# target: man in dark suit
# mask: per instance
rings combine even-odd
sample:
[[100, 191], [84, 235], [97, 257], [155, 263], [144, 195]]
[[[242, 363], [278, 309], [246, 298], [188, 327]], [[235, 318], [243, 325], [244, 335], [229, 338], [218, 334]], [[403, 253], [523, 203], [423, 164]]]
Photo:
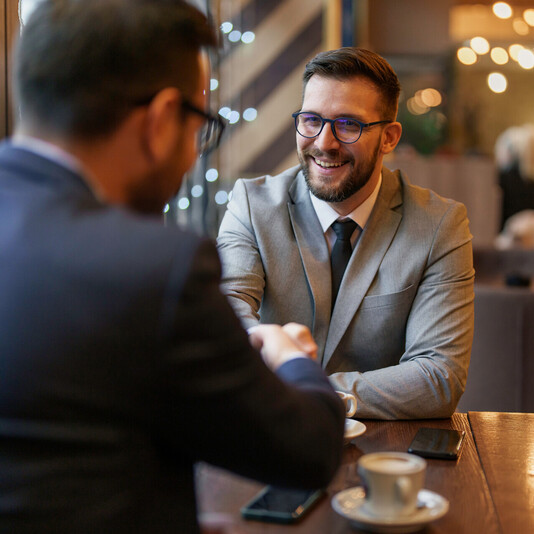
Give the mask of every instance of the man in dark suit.
[[200, 459], [270, 483], [310, 488], [327, 484], [339, 465], [344, 422], [344, 407], [317, 364], [308, 357], [315, 347], [307, 329], [295, 325], [258, 327], [249, 338], [219, 290], [220, 265], [213, 243], [190, 232], [161, 225], [161, 209], [181, 185], [182, 177], [198, 155], [197, 136], [202, 127], [216, 128], [216, 120], [206, 110], [207, 66], [201, 47], [215, 44], [214, 33], [202, 13], [182, 2], [165, 0], [43, 0], [28, 21], [17, 47], [14, 85], [20, 119], [14, 137], [0, 147], [0, 533], [197, 532], [193, 466]]

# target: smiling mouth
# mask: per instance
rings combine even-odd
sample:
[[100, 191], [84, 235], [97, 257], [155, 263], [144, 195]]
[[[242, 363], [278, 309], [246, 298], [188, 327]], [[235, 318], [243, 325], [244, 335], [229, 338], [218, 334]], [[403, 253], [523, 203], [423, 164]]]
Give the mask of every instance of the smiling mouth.
[[346, 164], [348, 162], [330, 162], [322, 161], [312, 156], [312, 158], [317, 165], [323, 168], [333, 168], [340, 167]]

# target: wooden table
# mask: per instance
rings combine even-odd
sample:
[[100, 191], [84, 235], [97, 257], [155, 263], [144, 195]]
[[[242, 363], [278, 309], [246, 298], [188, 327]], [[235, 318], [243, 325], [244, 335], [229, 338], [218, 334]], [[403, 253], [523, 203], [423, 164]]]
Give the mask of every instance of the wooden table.
[[[440, 460], [427, 460], [428, 464], [425, 487], [447, 498], [450, 503], [450, 510], [444, 517], [430, 524], [425, 531], [426, 534], [446, 533], [451, 534], [473, 533], [496, 534], [502, 532], [499, 520], [501, 509], [499, 499], [493, 500], [474, 440], [467, 414], [454, 414], [451, 419], [416, 421], [364, 421], [367, 427], [366, 433], [354, 439], [345, 449], [343, 465], [328, 489], [328, 496], [298, 525], [286, 526], [241, 520], [239, 510], [263, 485], [206, 465], [200, 465], [197, 474], [197, 492], [200, 513], [222, 513], [231, 515], [236, 524], [236, 532], [247, 534], [347, 534], [360, 532], [333, 510], [330, 504], [331, 497], [341, 490], [361, 484], [357, 469], [357, 460], [363, 454], [379, 451], [406, 451], [418, 428], [425, 426], [466, 430], [466, 437], [460, 458], [456, 461]], [[500, 455], [491, 453], [497, 446], [498, 441], [493, 445], [488, 443], [483, 458], [484, 464], [493, 462]], [[476, 425], [477, 443], [486, 440], [484, 425]], [[530, 531], [518, 529], [505, 531], [522, 534]], [[534, 470], [534, 444], [531, 453], [532, 467]], [[508, 505], [503, 495], [502, 508]], [[499, 478], [496, 467], [494, 481]], [[508, 516], [502, 515], [501, 522]], [[508, 436], [511, 442], [514, 436]]]
[[521, 534], [534, 533], [534, 414], [517, 413], [469, 412], [468, 417], [480, 459], [497, 513], [503, 534]]

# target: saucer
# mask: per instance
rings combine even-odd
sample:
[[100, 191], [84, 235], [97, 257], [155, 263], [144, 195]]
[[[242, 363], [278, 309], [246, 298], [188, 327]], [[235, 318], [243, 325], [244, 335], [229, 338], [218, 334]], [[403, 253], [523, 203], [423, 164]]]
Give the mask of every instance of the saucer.
[[332, 499], [332, 506], [336, 512], [350, 521], [354, 526], [371, 532], [390, 533], [395, 534], [415, 532], [422, 529], [427, 523], [438, 519], [445, 515], [449, 508], [449, 501], [438, 494], [428, 490], [421, 490], [418, 494], [418, 507], [411, 516], [392, 518], [380, 518], [365, 511], [362, 507], [365, 497], [365, 491], [362, 486], [357, 486], [337, 493]]
[[366, 430], [366, 426], [359, 421], [352, 419], [349, 418], [345, 419], [345, 423], [344, 442], [347, 443], [356, 437], [362, 435]]

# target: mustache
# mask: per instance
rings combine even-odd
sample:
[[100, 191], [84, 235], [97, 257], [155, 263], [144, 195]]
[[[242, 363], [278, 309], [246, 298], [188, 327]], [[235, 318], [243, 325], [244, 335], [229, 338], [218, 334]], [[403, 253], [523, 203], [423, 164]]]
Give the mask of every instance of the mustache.
[[315, 149], [310, 150], [304, 150], [301, 152], [303, 156], [307, 156], [315, 158], [331, 158], [337, 161], [342, 162], [354, 162], [354, 157], [344, 154], [337, 150], [323, 151]]

